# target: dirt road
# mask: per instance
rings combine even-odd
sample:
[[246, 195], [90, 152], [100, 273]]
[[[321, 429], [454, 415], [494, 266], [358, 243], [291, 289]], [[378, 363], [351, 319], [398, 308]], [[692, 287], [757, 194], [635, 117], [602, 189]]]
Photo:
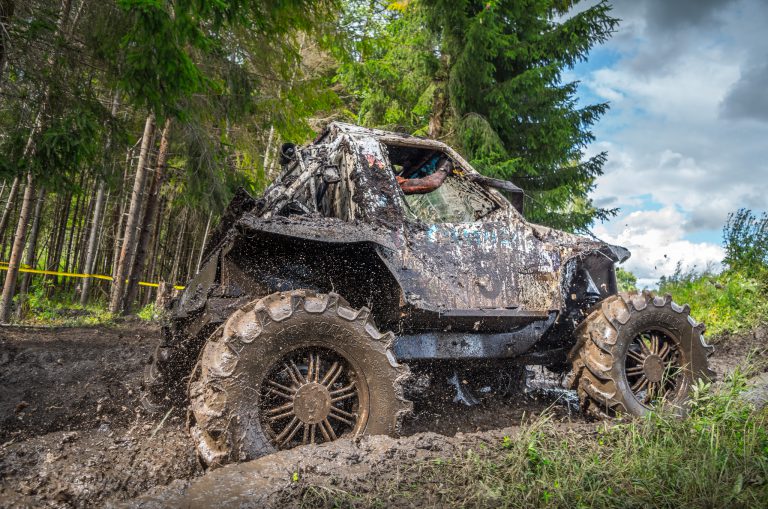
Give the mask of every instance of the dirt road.
[[[135, 321], [112, 328], [36, 329], [0, 328], [0, 507], [89, 507], [120, 504], [136, 507], [239, 505], [258, 507], [265, 504], [292, 505], [287, 498], [297, 478], [327, 486], [369, 476], [396, 475], [401, 462], [444, 456], [516, 433], [514, 425], [549, 408], [557, 426], [580, 433], [590, 433], [594, 425], [584, 422], [574, 407], [572, 395], [557, 388], [557, 379], [536, 377], [533, 390], [503, 395], [480, 391], [481, 405], [470, 408], [454, 403], [451, 390], [429, 390], [416, 403], [416, 416], [407, 422], [405, 438], [371, 437], [287, 451], [249, 463], [226, 467], [204, 475], [185, 431], [185, 413], [177, 409], [162, 415], [146, 415], [138, 401], [139, 387], [146, 360], [158, 337], [158, 329]], [[713, 364], [720, 373], [741, 360], [746, 346], [734, 341]], [[764, 333], [743, 341], [764, 343]], [[434, 385], [448, 386], [439, 376]]]

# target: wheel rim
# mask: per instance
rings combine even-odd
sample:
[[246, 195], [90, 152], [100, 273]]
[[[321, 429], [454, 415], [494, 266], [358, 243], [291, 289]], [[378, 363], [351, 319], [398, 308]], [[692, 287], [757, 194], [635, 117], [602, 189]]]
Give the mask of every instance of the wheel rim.
[[672, 399], [679, 388], [682, 374], [680, 350], [677, 343], [670, 334], [660, 330], [646, 330], [636, 335], [630, 344], [625, 359], [625, 373], [631, 390], [636, 399], [644, 405], [649, 406], [658, 401]]
[[265, 379], [261, 389], [259, 409], [262, 424], [276, 449], [288, 449], [299, 445], [320, 443], [333, 441], [345, 434], [354, 433], [364, 425], [366, 413], [360, 410], [367, 407], [367, 389], [355, 367], [340, 354], [332, 350], [318, 346], [301, 348], [285, 355], [273, 368]]

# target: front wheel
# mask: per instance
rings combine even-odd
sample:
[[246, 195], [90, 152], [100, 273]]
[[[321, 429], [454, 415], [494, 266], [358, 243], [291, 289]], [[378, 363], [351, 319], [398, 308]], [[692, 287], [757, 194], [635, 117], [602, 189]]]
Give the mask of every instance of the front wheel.
[[623, 413], [640, 416], [645, 414], [656, 405], [663, 404], [679, 413], [684, 413], [691, 388], [696, 379], [713, 377], [713, 373], [709, 368], [707, 359], [714, 349], [703, 340], [704, 326], [691, 318], [689, 307], [676, 305], [669, 296], [653, 296], [649, 291], [637, 295], [623, 294], [609, 297], [579, 325], [576, 331], [577, 343], [570, 353], [573, 368], [570, 386], [577, 390], [583, 411], [591, 416], [601, 418]]
[[403, 384], [410, 374], [407, 366], [398, 364], [388, 348], [393, 335], [379, 333], [366, 308], [354, 310], [337, 294], [320, 294], [299, 290], [273, 294], [247, 305], [235, 313], [209, 339], [192, 374], [189, 387], [191, 432], [201, 458], [208, 466], [252, 459], [268, 453], [301, 445], [328, 442], [346, 435], [369, 434], [398, 434], [403, 417], [411, 411], [412, 404], [403, 398]]

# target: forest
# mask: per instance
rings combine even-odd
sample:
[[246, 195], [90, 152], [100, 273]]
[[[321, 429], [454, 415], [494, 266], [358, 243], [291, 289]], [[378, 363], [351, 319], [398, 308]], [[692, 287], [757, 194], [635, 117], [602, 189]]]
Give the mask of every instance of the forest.
[[563, 73], [613, 34], [618, 22], [605, 1], [574, 12], [576, 2], [551, 0], [452, 2], [445, 0], [285, 0], [267, 3], [237, 0], [0, 0], [0, 266], [3, 289], [0, 301], [0, 322], [23, 320], [41, 301], [100, 306], [115, 315], [133, 312], [154, 301], [158, 287], [182, 286], [197, 271], [207, 237], [237, 187], [257, 196], [279, 171], [278, 154], [282, 142], [307, 143], [330, 122], [337, 120], [440, 139], [457, 148], [481, 173], [512, 181], [527, 191], [527, 217], [537, 222], [572, 231], [585, 231], [594, 221], [610, 217], [615, 211], [594, 206], [589, 196], [607, 155], [584, 156], [584, 149], [593, 139], [591, 128], [607, 110], [608, 104], [579, 105], [576, 98], [577, 84], [563, 79]]

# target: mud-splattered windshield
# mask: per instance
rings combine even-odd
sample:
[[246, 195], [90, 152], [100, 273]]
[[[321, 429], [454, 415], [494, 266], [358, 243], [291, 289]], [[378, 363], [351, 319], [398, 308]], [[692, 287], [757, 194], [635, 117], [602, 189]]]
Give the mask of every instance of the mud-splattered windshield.
[[413, 220], [420, 220], [427, 223], [463, 223], [479, 221], [498, 206], [479, 185], [462, 176], [460, 168], [456, 168], [451, 160], [441, 151], [428, 148], [396, 145], [386, 145], [387, 151], [392, 169], [403, 192], [405, 215]]
[[478, 185], [455, 175], [450, 175], [438, 189], [426, 194], [405, 195], [406, 213], [412, 219], [418, 219], [427, 223], [460, 223], [473, 222], [479, 220], [496, 208], [496, 204], [486, 197]]

